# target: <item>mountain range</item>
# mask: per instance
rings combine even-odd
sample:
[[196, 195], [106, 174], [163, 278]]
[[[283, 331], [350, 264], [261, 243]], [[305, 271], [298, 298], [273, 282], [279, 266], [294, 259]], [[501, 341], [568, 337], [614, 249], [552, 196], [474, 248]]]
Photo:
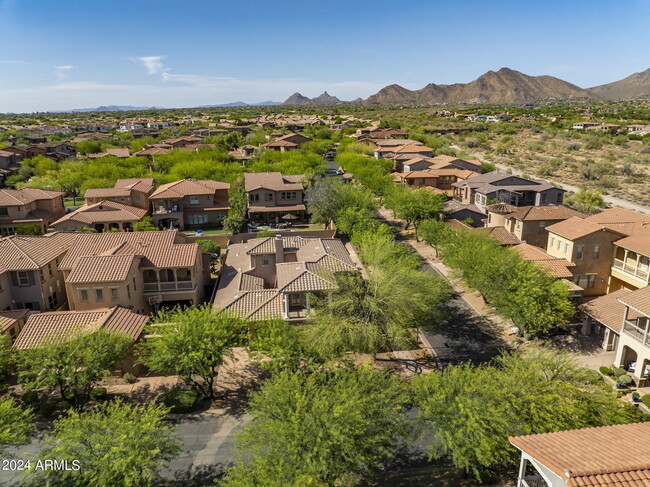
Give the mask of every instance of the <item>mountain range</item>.
[[[335, 96], [328, 94], [326, 90], [320, 95], [313, 98], [309, 98], [299, 93], [295, 93], [282, 103], [284, 105], [304, 105], [323, 104], [327, 104], [348, 103], [341, 100]], [[353, 102], [362, 101], [361, 99], [358, 99]]]
[[545, 100], [590, 99], [596, 100], [600, 99], [617, 100], [633, 97], [650, 96], [650, 69], [619, 81], [596, 87], [585, 89], [551, 76], [532, 76], [507, 68], [502, 68], [497, 71], [489, 71], [472, 82], [446, 85], [429, 84], [418, 90], [410, 90], [398, 85], [389, 85], [364, 101], [368, 104], [391, 104], [410, 103], [423, 104], [446, 103], [481, 103], [508, 104], [540, 102]]

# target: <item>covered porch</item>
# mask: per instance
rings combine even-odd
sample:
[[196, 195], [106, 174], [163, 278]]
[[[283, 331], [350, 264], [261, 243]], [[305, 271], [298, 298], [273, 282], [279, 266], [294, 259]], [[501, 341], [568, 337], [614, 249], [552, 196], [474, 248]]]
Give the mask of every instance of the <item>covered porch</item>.
[[312, 313], [309, 293], [283, 293], [283, 316], [285, 320], [302, 320], [308, 318]]
[[143, 278], [144, 294], [155, 294], [165, 292], [184, 292], [194, 290], [196, 286], [191, 268], [164, 268], [162, 269], [148, 269], [144, 271]]
[[291, 224], [303, 223], [307, 221], [306, 205], [292, 205], [290, 206], [277, 206], [273, 207], [255, 206], [249, 206], [248, 212], [249, 220], [257, 224], [262, 224], [269, 225], [273, 224], [277, 225], [282, 223]]

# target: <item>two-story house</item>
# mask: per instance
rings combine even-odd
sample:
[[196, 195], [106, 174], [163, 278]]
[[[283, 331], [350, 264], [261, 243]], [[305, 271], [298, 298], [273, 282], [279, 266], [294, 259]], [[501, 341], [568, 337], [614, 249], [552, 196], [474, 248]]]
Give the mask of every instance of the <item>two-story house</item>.
[[585, 219], [586, 215], [564, 206], [533, 206], [517, 207], [503, 203], [486, 206], [488, 214], [487, 227], [495, 227], [500, 226], [523, 242], [545, 249], [547, 248], [548, 234], [546, 227], [573, 217]]
[[284, 152], [297, 149], [303, 144], [312, 140], [311, 138], [302, 134], [291, 133], [286, 135], [281, 136], [272, 141], [262, 145], [268, 149]]
[[477, 172], [462, 169], [452, 168], [449, 169], [427, 169], [415, 171], [399, 173], [394, 173], [394, 180], [415, 187], [425, 187], [430, 188], [436, 192], [442, 193], [452, 197], [454, 188], [451, 184], [477, 176]]
[[248, 200], [248, 214], [251, 221], [264, 224], [286, 222], [302, 222], [307, 219], [306, 208], [303, 197], [304, 188], [302, 182], [304, 175], [283, 175], [279, 172], [265, 172], [261, 173], [244, 173], [246, 191]]
[[344, 244], [339, 239], [330, 239], [297, 237], [280, 237], [254, 238], [242, 243], [230, 244], [213, 303], [215, 309], [228, 309], [250, 319], [258, 320], [265, 319], [283, 318], [287, 320], [301, 320], [309, 316], [311, 307], [309, 295], [335, 288], [335, 283], [331, 276], [332, 272], [357, 270]]
[[133, 206], [148, 210], [149, 208], [149, 198], [153, 192], [155, 186], [153, 178], [135, 178], [131, 179], [118, 179], [113, 188], [98, 188], [88, 189], [84, 196], [86, 204], [92, 204], [107, 200], [113, 201], [124, 205]]
[[86, 234], [79, 234], [58, 267], [63, 271], [70, 310], [85, 310], [116, 306], [128, 307], [138, 313], [149, 312], [161, 305], [171, 306], [177, 304], [196, 305], [203, 301], [205, 285], [208, 277], [209, 256], [205, 259], [197, 244], [185, 243], [185, 238], [177, 232], [152, 231], [154, 232]]
[[23, 188], [18, 190], [8, 189], [0, 189], [0, 235], [11, 235], [15, 233], [16, 227], [38, 225], [44, 234], [50, 224], [64, 215], [65, 211], [63, 200], [64, 192], [45, 190], [34, 188]]
[[650, 421], [626, 424], [585, 428], [513, 437], [509, 438], [510, 443], [522, 453], [516, 487], [633, 487], [650, 485]]
[[622, 288], [634, 290], [647, 286], [650, 281], [650, 216], [624, 209], [614, 208], [583, 219], [575, 217], [547, 227], [549, 234], [547, 249], [549, 254], [565, 258], [576, 265], [574, 269], [574, 281], [585, 289], [585, 295], [599, 295], [612, 292]]
[[40, 311], [56, 310], [66, 303], [67, 298], [63, 275], [58, 268], [59, 264], [77, 236], [72, 234], [54, 233], [41, 236], [13, 236], [0, 238], [0, 310], [17, 309], [28, 309]]
[[150, 196], [154, 224], [160, 228], [183, 230], [187, 228], [207, 228], [220, 226], [230, 207], [228, 200], [228, 191], [231, 186], [227, 183], [216, 181], [189, 178], [162, 185], [155, 191]]
[[555, 187], [543, 180], [534, 180], [495, 171], [479, 175], [470, 179], [464, 180], [453, 184], [454, 190], [454, 200], [461, 204], [468, 205], [474, 204], [483, 214], [487, 215], [486, 206], [495, 203], [506, 203], [517, 207], [530, 206], [561, 205], [563, 202], [565, 190]]
[[459, 159], [455, 157], [444, 155], [440, 155], [430, 158], [429, 157], [419, 156], [408, 160], [403, 163], [403, 172], [416, 171], [430, 169], [454, 169], [469, 170], [477, 173], [481, 173], [481, 165], [480, 161]]

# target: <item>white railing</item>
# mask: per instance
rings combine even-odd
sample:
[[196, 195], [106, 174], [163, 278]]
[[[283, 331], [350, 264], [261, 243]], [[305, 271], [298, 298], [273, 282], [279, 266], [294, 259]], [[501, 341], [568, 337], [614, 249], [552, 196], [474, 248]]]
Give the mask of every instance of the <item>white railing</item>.
[[525, 487], [548, 487], [547, 483], [542, 476], [538, 475], [533, 476], [527, 476], [522, 479], [522, 485]]
[[179, 291], [193, 290], [195, 287], [194, 281], [172, 281], [170, 282], [154, 282], [144, 283], [144, 293], [172, 292]]
[[648, 271], [645, 271], [635, 266], [626, 263], [619, 259], [614, 260], [613, 268], [614, 268], [632, 276], [642, 280], [647, 281], [649, 276], [650, 275]]
[[640, 341], [646, 345], [650, 346], [650, 334], [646, 335], [646, 330], [638, 327], [629, 321], [625, 321], [623, 326], [623, 330], [628, 334]]
[[175, 207], [170, 208], [160, 207], [154, 207], [153, 212], [153, 214], [165, 214], [176, 213], [180, 213], [183, 211], [181, 206], [180, 205]]

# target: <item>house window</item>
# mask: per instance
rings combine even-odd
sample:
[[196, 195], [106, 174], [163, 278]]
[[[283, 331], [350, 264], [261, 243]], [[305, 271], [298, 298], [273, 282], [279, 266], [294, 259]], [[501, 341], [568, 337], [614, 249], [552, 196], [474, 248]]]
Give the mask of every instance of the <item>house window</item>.
[[553, 237], [551, 237], [550, 249], [553, 249], [555, 245], [555, 238]]
[[126, 289], [127, 291], [127, 295], [130, 300], [131, 296], [130, 287], [127, 283]]
[[269, 256], [267, 255], [263, 255], [262, 258], [262, 265], [269, 265]]
[[563, 193], [561, 192], [560, 191], [557, 195], [556, 202], [559, 204], [561, 204], [563, 200]]
[[118, 289], [116, 288], [111, 288], [109, 289], [110, 293], [110, 297], [112, 302], [117, 302], [118, 300]]
[[6, 207], [0, 207], [0, 216], [8, 216], [8, 208]]
[[198, 205], [199, 203], [199, 196], [190, 196], [190, 204], [193, 205]]
[[645, 271], [647, 271], [650, 259], [648, 257], [642, 256], [640, 257], [639, 266], [640, 270]]
[[254, 193], [250, 193], [252, 194], [249, 194], [249, 202], [255, 202], [259, 201], [259, 194]]
[[103, 289], [97, 288], [99, 289], [95, 289], [96, 301], [99, 302], [103, 301]]
[[293, 191], [288, 191], [290, 192], [281, 192], [281, 200], [292, 200], [296, 199], [297, 195], [297, 192]]
[[80, 292], [80, 298], [82, 302], [88, 302], [88, 290], [84, 289], [81, 289]]
[[58, 306], [58, 299], [56, 291], [49, 296], [48, 301], [49, 309], [52, 310], [56, 309]]
[[202, 214], [200, 215], [190, 215], [188, 219], [190, 224], [195, 225], [204, 224], [208, 222], [208, 218], [206, 214]]
[[601, 246], [599, 244], [595, 244], [597, 245], [594, 245], [593, 258], [595, 259], [599, 257], [600, 249]]
[[584, 246], [580, 245], [582, 246], [577, 246], [577, 250], [576, 257], [577, 260], [582, 260], [583, 256]]
[[134, 291], [137, 291], [136, 282], [136, 280], [134, 276], [133, 279], [133, 287]]
[[584, 289], [589, 289], [594, 287], [596, 275], [594, 274], [588, 274], [584, 275], [577, 275], [574, 277], [574, 281], [576, 284]]
[[24, 271], [18, 271], [17, 274], [17, 278], [18, 286], [29, 286], [29, 276], [28, 272]]
[[53, 271], [52, 273], [52, 268], [50, 263], [49, 262], [47, 266], [49, 277], [52, 277]]
[[547, 201], [547, 195], [546, 193], [542, 193], [541, 196], [541, 203], [546, 203]]
[[566, 256], [567, 255], [569, 254], [569, 243], [567, 243], [569, 242], [565, 243], [565, 248], [564, 252]]
[[266, 196], [266, 201], [273, 201], [274, 197], [273, 199], [273, 193], [267, 193]]
[[561, 250], [562, 241], [559, 239], [558, 238], [557, 246], [557, 250]]

